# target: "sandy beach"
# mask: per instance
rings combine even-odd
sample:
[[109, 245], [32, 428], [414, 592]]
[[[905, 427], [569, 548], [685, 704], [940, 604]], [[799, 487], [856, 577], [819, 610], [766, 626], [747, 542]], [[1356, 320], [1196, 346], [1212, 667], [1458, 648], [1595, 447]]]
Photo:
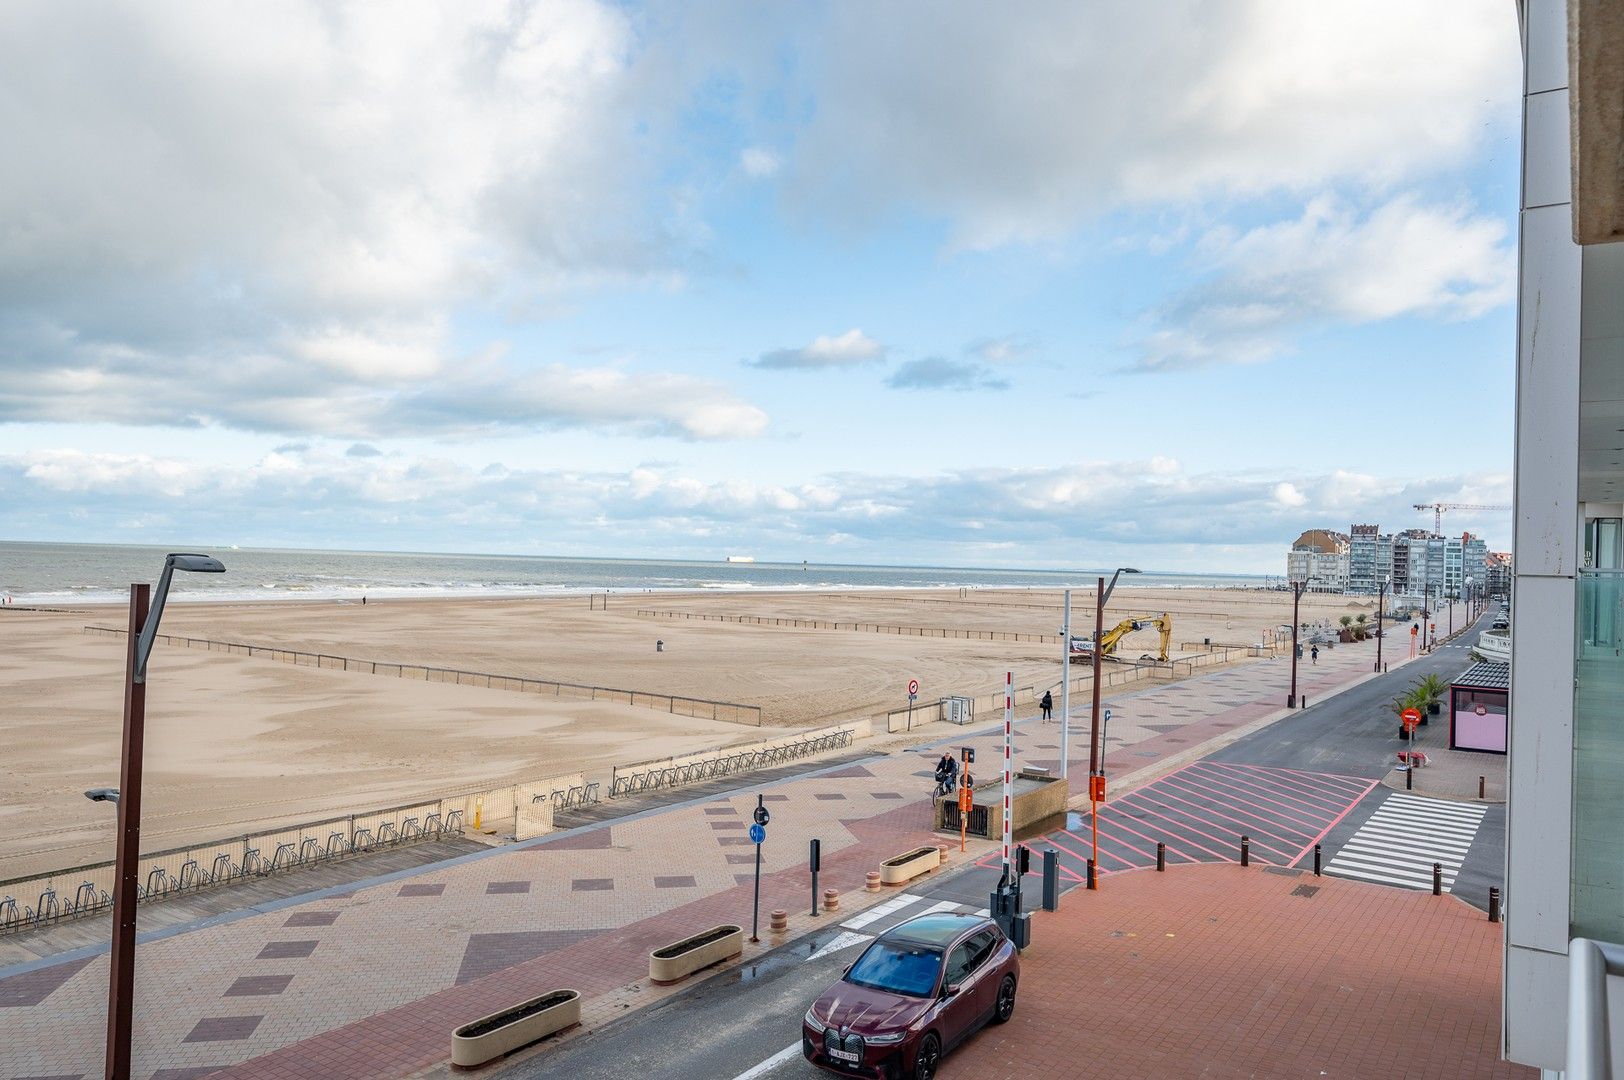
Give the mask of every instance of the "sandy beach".
[[[624, 594], [533, 600], [410, 600], [366, 603], [175, 604], [164, 614], [164, 633], [376, 660], [581, 683], [757, 705], [770, 729], [799, 729], [903, 707], [907, 679], [921, 682], [921, 699], [989, 693], [1013, 670], [1018, 684], [1057, 681], [1059, 644], [738, 622], [779, 618], [926, 631], [1056, 635], [1060, 624], [1060, 593], [1016, 590], [910, 592]], [[607, 768], [623, 762], [746, 742], [764, 737], [755, 727], [656, 709], [300, 666], [160, 643], [150, 670], [144, 844], [148, 850], [447, 791]], [[0, 772], [0, 879], [112, 857], [112, 813], [82, 798], [83, 789], [117, 783], [124, 652], [121, 639], [84, 633], [85, 625], [124, 626], [122, 608], [88, 608], [70, 613], [6, 612], [0, 619], [1, 649]], [[1290, 621], [1290, 594], [1216, 589], [1129, 589], [1114, 594], [1105, 625], [1131, 615], [1169, 613], [1174, 643], [1251, 643]], [[1373, 604], [1338, 596], [1304, 596], [1304, 621], [1373, 612]], [[1092, 626], [1093, 596], [1074, 592], [1073, 630], [1085, 634]], [[1124, 640], [1121, 654], [1132, 659], [1156, 648], [1156, 632], [1146, 629]]]

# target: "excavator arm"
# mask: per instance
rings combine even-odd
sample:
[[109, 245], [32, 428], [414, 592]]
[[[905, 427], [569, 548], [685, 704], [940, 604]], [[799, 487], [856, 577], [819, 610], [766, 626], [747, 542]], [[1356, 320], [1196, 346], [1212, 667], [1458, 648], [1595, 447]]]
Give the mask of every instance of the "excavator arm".
[[[1122, 639], [1130, 633], [1153, 626], [1160, 631], [1160, 661], [1165, 662], [1169, 659], [1169, 650], [1172, 633], [1172, 622], [1165, 612], [1161, 617], [1150, 619], [1126, 619], [1100, 636], [1101, 657], [1113, 655]], [[1092, 643], [1087, 637], [1074, 637], [1071, 644], [1072, 656], [1091, 656]]]

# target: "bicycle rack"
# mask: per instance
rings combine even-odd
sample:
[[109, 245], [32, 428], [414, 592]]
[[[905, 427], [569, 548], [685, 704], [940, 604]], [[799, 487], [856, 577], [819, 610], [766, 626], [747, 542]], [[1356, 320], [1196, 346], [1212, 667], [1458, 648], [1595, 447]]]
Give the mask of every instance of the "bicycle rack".
[[93, 882], [85, 881], [78, 887], [70, 910], [75, 914], [85, 911], [93, 910], [99, 906], [96, 895], [96, 889]]
[[177, 884], [173, 878], [168, 875], [161, 866], [153, 866], [146, 879], [145, 894], [149, 899], [165, 895]]
[[379, 844], [386, 844], [398, 842], [400, 838], [399, 832], [396, 826], [393, 822], [386, 822], [379, 827], [377, 838]]
[[22, 925], [25, 920], [23, 915], [19, 913], [14, 897], [7, 895], [0, 902], [0, 928], [8, 929]]
[[351, 846], [351, 851], [361, 851], [370, 850], [376, 842], [370, 829], [363, 826], [356, 829], [354, 833], [354, 839]]
[[447, 815], [443, 832], [454, 832], [460, 834], [463, 830], [462, 818], [463, 813], [460, 809], [450, 811]]
[[57, 917], [60, 911], [54, 888], [47, 887], [38, 900], [34, 913], [34, 923], [40, 924], [50, 919]]
[[326, 857], [330, 858], [343, 855], [350, 849], [344, 833], [336, 830], [329, 835], [324, 853]]
[[269, 872], [269, 868], [261, 856], [257, 848], [251, 848], [244, 852], [241, 870], [241, 876], [245, 878], [251, 874], [262, 875]]
[[427, 816], [424, 823], [424, 832], [438, 837], [443, 835], [445, 830], [444, 823], [441, 813], [437, 811]]
[[323, 853], [317, 840], [313, 837], [305, 837], [300, 845], [297, 858], [300, 864], [319, 861], [323, 857]]
[[400, 840], [422, 837], [423, 830], [416, 815], [407, 818], [402, 822]]
[[280, 869], [285, 869], [292, 866], [295, 860], [294, 847], [290, 841], [278, 844], [267, 872], [274, 872]]
[[199, 865], [195, 860], [189, 858], [182, 865], [178, 876], [179, 888], [183, 890], [205, 884]]
[[219, 854], [213, 861], [209, 874], [208, 880], [210, 884], [229, 882], [235, 874], [236, 870], [228, 854]]

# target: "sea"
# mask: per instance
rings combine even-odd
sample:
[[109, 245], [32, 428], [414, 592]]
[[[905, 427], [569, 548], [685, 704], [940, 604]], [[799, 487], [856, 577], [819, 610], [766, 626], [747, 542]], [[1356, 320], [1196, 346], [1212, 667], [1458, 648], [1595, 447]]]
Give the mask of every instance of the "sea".
[[[601, 592], [900, 589], [1086, 588], [1102, 571], [856, 565], [791, 562], [729, 562], [724, 555], [713, 561], [325, 550], [233, 548], [203, 550], [224, 562], [225, 574], [176, 574], [170, 594], [171, 601], [335, 600], [430, 597], [530, 597]], [[156, 582], [168, 549], [144, 546], [0, 541], [0, 601], [24, 607], [118, 602], [127, 598], [131, 582]], [[1145, 572], [1130, 579], [1134, 587], [1270, 588], [1279, 582], [1262, 576]]]

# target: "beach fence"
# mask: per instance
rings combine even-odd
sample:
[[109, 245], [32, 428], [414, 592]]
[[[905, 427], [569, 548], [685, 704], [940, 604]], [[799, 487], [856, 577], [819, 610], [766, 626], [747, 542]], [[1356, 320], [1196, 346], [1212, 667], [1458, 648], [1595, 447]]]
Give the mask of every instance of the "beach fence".
[[[762, 727], [760, 706], [627, 689], [435, 667], [369, 660], [250, 644], [159, 634], [156, 639], [166, 644], [273, 660], [294, 665], [399, 678], [434, 683], [447, 683], [578, 700], [600, 701], [643, 707], [678, 715]], [[96, 636], [123, 637], [127, 630], [100, 626], [84, 626], [84, 632]]]
[[1061, 636], [1018, 632], [930, 627], [786, 617], [781, 618], [689, 612], [673, 610], [642, 610], [635, 613], [639, 617], [721, 622], [749, 625], [854, 631], [917, 637], [1060, 644]]

